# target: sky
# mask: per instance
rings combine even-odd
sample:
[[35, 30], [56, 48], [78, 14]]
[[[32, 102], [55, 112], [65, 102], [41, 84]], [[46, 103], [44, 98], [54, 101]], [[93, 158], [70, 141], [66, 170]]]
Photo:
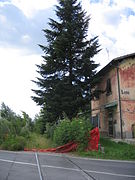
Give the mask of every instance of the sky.
[[[43, 53], [38, 44], [46, 45], [46, 40], [42, 31], [42, 29], [48, 28], [49, 17], [50, 18], [56, 19], [55, 12], [55, 5], [58, 3], [57, 0], [0, 0], [0, 104], [3, 102], [18, 114], [21, 114], [21, 111], [25, 111], [32, 118], [39, 113], [40, 108], [30, 97], [34, 95], [31, 89], [37, 89], [37, 86], [30, 80], [35, 80], [38, 76], [36, 64], [42, 64], [42, 57]], [[114, 58], [131, 53], [135, 52], [135, 0], [81, 0], [82, 6], [87, 12], [87, 13], [91, 18], [89, 26], [88, 37], [90, 38], [95, 36], [99, 36], [99, 44], [101, 45], [102, 51], [92, 59], [101, 64], [98, 70], [102, 68]]]

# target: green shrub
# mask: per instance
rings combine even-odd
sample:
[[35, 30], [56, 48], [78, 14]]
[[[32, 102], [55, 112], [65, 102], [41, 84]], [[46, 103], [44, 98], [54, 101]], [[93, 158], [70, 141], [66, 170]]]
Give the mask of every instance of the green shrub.
[[59, 124], [54, 131], [53, 139], [56, 144], [58, 145], [62, 145], [72, 141], [77, 142], [79, 144], [79, 148], [84, 149], [86, 146], [87, 148], [88, 143], [89, 131], [90, 131], [92, 127], [89, 121], [83, 118], [80, 118], [76, 119], [76, 118], [71, 121], [67, 119], [62, 120]]
[[1, 144], [2, 149], [9, 150], [13, 150], [11, 151], [16, 150], [23, 150], [25, 146], [26, 142], [25, 138], [21, 136], [12, 137], [14, 136], [10, 137], [8, 137], [2, 144], [2, 146]]
[[4, 143], [4, 141], [10, 134], [14, 133], [13, 130], [13, 128], [12, 123], [6, 120], [1, 119], [0, 122], [0, 145], [3, 141]]
[[70, 129], [71, 128], [70, 125], [71, 127], [70, 122], [69, 120], [63, 120], [63, 122], [62, 120], [56, 128], [54, 132], [53, 138], [54, 142], [58, 145], [62, 145], [67, 143], [72, 140]]
[[30, 134], [30, 132], [28, 128], [29, 127], [23, 127], [21, 130], [20, 135], [24, 137], [29, 138]]
[[54, 131], [56, 128], [56, 124], [47, 123], [46, 126], [46, 132], [45, 130], [46, 137], [51, 139], [52, 141], [53, 137]]
[[88, 145], [88, 143], [90, 135], [89, 133], [92, 128], [92, 124], [91, 126], [90, 121], [82, 118], [80, 119], [76, 119], [71, 122], [71, 125], [73, 137], [72, 137], [74, 141], [75, 138], [75, 143], [76, 141], [79, 145], [79, 150], [81, 150], [86, 149], [86, 148]]

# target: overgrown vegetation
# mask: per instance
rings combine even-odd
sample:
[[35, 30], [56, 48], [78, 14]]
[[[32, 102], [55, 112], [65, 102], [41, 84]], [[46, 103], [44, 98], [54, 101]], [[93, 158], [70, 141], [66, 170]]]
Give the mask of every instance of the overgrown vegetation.
[[29, 149], [35, 148], [40, 149], [44, 149], [54, 147], [55, 145], [51, 139], [50, 138], [46, 138], [46, 135], [36, 134], [38, 133], [31, 133], [28, 139], [27, 140], [25, 147], [27, 147]]
[[71, 141], [77, 142], [79, 144], [79, 148], [73, 154], [81, 156], [88, 157], [108, 159], [134, 160], [135, 160], [135, 145], [132, 145], [121, 142], [117, 143], [108, 138], [100, 138], [100, 147], [104, 147], [104, 151], [99, 150], [98, 152], [94, 151], [87, 151], [85, 150], [87, 146], [89, 134], [88, 132], [90, 131], [92, 127], [87, 119], [83, 117], [70, 120], [66, 117], [58, 122], [53, 124], [51, 123], [43, 124], [42, 116], [36, 116], [35, 121], [32, 121], [30, 117], [24, 112], [22, 112], [22, 116], [16, 115], [9, 107], [2, 103], [0, 111], [0, 149], [13, 150], [23, 150], [25, 147], [30, 149], [35, 148], [42, 149], [54, 147], [67, 143]]
[[75, 154], [80, 156], [87, 157], [100, 158], [107, 159], [111, 159], [128, 160], [135, 160], [135, 145], [128, 144], [123, 142], [115, 142], [108, 138], [102, 138], [101, 136], [100, 141], [100, 143], [103, 148], [104, 146], [104, 151], [99, 150], [98, 152], [94, 151], [87, 151], [89, 152], [81, 151], [75, 152]]
[[10, 136], [12, 137], [8, 137], [2, 142], [1, 147], [3, 149], [14, 151], [15, 150], [24, 150], [25, 144], [26, 146], [26, 141], [25, 137], [19, 136]]
[[57, 145], [61, 145], [65, 144], [69, 142], [77, 142], [80, 148], [84, 150], [87, 146], [88, 145], [89, 131], [91, 130], [92, 126], [91, 126], [89, 121], [84, 118], [75, 118], [70, 121], [69, 119], [65, 119], [60, 122], [54, 131], [53, 140]]
[[9, 107], [2, 103], [0, 111], [0, 148], [2, 149], [13, 150], [22, 150], [25, 148], [23, 147], [32, 148], [48, 148], [53, 146], [57, 146], [65, 144], [71, 141], [77, 142], [78, 143], [80, 148], [85, 149], [86, 145], [87, 147], [89, 133], [88, 133], [92, 127], [89, 122], [86, 118], [78, 118], [70, 120], [66, 117], [62, 120], [58, 120], [60, 121], [56, 123], [48, 123], [44, 124], [43, 118], [41, 114], [40, 114], [34, 118], [36, 119], [33, 121], [31, 119], [25, 112], [22, 112], [22, 116], [18, 115], [12, 111]]
[[30, 117], [24, 112], [22, 112], [22, 116], [18, 115], [15, 113], [7, 106], [3, 103], [1, 104], [0, 115], [0, 146], [2, 149], [15, 150], [23, 150], [25, 146], [27, 138], [29, 138], [30, 133], [33, 131], [33, 127], [34, 125]]

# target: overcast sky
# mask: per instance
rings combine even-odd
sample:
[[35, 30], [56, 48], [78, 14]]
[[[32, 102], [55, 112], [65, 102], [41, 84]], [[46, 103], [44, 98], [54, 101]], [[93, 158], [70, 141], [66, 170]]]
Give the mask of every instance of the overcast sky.
[[[31, 99], [32, 93], [31, 89], [35, 89], [37, 88], [35, 84], [30, 81], [35, 79], [38, 75], [36, 72], [36, 68], [35, 64], [40, 64], [42, 60], [41, 56], [42, 52], [37, 44], [44, 44], [46, 43], [45, 39], [43, 35], [42, 29], [47, 28], [48, 18], [55, 18], [54, 5], [57, 5], [57, 0], [0, 0], [0, 103], [3, 102], [7, 105], [14, 111], [19, 115], [23, 110], [27, 113], [33, 118], [35, 114], [39, 112], [39, 108]], [[97, 55], [94, 58], [95, 61], [100, 63], [100, 69], [112, 60], [112, 59], [122, 55], [135, 52], [135, 0], [82, 0], [83, 9], [85, 9], [91, 17], [89, 30], [88, 37], [99, 36], [99, 42], [101, 45], [102, 51]]]

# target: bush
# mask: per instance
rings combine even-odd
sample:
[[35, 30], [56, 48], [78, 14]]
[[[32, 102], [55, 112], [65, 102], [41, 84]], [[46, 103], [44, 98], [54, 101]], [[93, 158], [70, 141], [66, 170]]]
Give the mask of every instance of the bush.
[[80, 118], [76, 119], [76, 118], [71, 121], [67, 119], [62, 120], [59, 124], [54, 131], [53, 139], [56, 144], [58, 145], [62, 145], [72, 141], [77, 142], [79, 144], [79, 148], [84, 149], [87, 147], [88, 143], [89, 131], [90, 131], [92, 127], [89, 121], [83, 118]]
[[30, 136], [30, 132], [28, 128], [29, 127], [23, 127], [20, 132], [20, 135], [24, 137], [29, 138]]
[[53, 138], [54, 142], [58, 145], [62, 145], [67, 143], [71, 141], [72, 141], [71, 130], [70, 131], [71, 127], [71, 124], [69, 120], [63, 120], [63, 122], [62, 120], [56, 128], [54, 132]]
[[10, 137], [8, 137], [2, 144], [2, 146], [1, 144], [2, 149], [9, 150], [13, 150], [11, 151], [18, 150], [24, 150], [24, 149], [26, 142], [25, 138], [21, 136], [12, 137], [14, 136]]
[[53, 137], [54, 131], [56, 128], [56, 124], [47, 123], [46, 126], [46, 132], [45, 130], [46, 137], [51, 139], [52, 141]]
[[4, 141], [7, 137], [8, 136], [13, 133], [14, 133], [13, 130], [13, 128], [12, 123], [6, 120], [0, 120], [0, 145], [3, 141], [4, 143]]

